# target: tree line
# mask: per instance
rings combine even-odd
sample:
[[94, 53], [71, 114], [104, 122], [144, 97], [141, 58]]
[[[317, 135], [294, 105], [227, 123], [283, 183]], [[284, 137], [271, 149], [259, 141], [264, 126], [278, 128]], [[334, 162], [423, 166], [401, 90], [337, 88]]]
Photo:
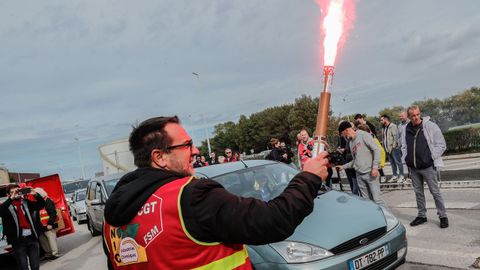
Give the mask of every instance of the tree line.
[[[223, 154], [224, 149], [228, 147], [234, 150], [248, 154], [252, 152], [257, 153], [268, 148], [268, 143], [271, 138], [277, 138], [292, 146], [295, 145], [296, 136], [302, 129], [306, 129], [311, 135], [315, 129], [319, 98], [303, 95], [292, 103], [271, 107], [259, 112], [254, 113], [249, 116], [241, 115], [238, 122], [229, 121], [215, 125], [212, 139], [210, 140], [212, 151]], [[412, 103], [421, 107], [422, 115], [431, 117], [432, 121], [436, 122], [444, 132], [450, 127], [460, 125], [476, 123], [480, 123], [480, 87], [472, 87], [448, 98], [442, 99], [426, 99]], [[341, 117], [336, 116], [330, 110], [327, 137], [328, 142], [332, 145], [336, 145], [338, 134], [336, 130], [339, 122], [348, 119], [353, 120], [354, 115], [345, 115]], [[400, 112], [406, 110], [405, 106], [400, 105], [382, 109], [377, 116], [367, 116], [367, 120], [380, 128], [379, 116], [385, 114], [391, 116], [392, 122], [396, 123]], [[208, 154], [206, 141], [202, 141], [201, 152], [203, 156]]]

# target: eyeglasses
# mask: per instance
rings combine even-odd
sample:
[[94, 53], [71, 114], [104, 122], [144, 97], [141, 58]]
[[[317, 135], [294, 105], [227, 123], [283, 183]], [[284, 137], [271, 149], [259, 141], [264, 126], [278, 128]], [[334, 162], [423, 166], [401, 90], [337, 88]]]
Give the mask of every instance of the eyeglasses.
[[182, 144], [174, 145], [170, 146], [165, 149], [170, 150], [178, 148], [187, 147], [191, 148], [190, 149], [190, 152], [192, 152], [193, 145], [193, 141], [191, 140], [187, 142]]

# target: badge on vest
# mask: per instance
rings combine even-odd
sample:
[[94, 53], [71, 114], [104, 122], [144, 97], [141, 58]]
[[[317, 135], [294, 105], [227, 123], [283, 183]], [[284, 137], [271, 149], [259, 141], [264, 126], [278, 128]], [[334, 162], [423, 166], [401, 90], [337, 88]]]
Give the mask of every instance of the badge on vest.
[[134, 238], [135, 238], [138, 232], [139, 224], [138, 223], [134, 224], [128, 224], [124, 230], [122, 227], [110, 227], [110, 237], [111, 245], [114, 256], [115, 262], [117, 266], [127, 265], [137, 263], [148, 262], [148, 260], [145, 248], [137, 243]]

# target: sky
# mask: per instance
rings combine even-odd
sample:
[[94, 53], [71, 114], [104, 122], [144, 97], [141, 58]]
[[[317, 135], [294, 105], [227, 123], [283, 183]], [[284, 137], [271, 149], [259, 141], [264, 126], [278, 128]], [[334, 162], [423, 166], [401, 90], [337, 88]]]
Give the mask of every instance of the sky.
[[[88, 178], [103, 169], [97, 147], [129, 136], [132, 125], [153, 116], [178, 115], [197, 144], [213, 131], [213, 125], [227, 121], [237, 121], [240, 115], [248, 115], [272, 106], [290, 103], [303, 94], [315, 97], [320, 93], [322, 80], [320, 10], [314, 0], [274, 0], [124, 1], [103, 0], [89, 1], [0, 1], [0, 165], [12, 171], [38, 172], [42, 175], [57, 173], [65, 180], [82, 177], [82, 164]], [[334, 114], [366, 113], [374, 116], [383, 108], [396, 105], [408, 106], [414, 101], [429, 98], [444, 98], [480, 84], [480, 0], [415, 0], [393, 1], [356, 1], [356, 18], [344, 45], [337, 56], [331, 104]]]

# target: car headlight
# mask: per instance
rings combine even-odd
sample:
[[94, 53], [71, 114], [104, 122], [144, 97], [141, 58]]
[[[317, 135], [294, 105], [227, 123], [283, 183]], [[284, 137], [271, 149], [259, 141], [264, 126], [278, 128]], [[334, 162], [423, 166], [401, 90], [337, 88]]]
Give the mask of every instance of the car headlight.
[[387, 209], [385, 207], [381, 206], [381, 208], [385, 218], [387, 226], [387, 231], [389, 231], [396, 227], [397, 226], [399, 222], [397, 218]]
[[270, 244], [270, 246], [280, 254], [284, 258], [287, 263], [298, 263], [309, 262], [326, 258], [334, 255], [334, 254], [325, 249], [319, 247], [314, 245], [300, 242], [288, 241], [279, 242]]

